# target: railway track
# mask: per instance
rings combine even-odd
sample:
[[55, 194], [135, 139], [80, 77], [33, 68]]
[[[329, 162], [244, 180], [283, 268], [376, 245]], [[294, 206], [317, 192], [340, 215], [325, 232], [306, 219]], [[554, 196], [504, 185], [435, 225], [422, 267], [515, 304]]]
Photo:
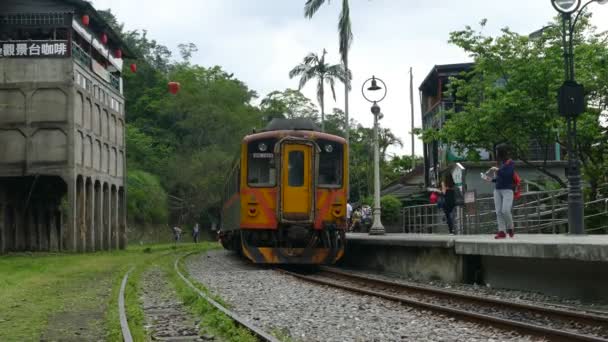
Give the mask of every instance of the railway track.
[[276, 269], [281, 272], [307, 281], [338, 288], [352, 292], [386, 299], [452, 316], [456, 318], [494, 326], [504, 329], [517, 331], [523, 334], [538, 336], [553, 341], [601, 341], [608, 342], [608, 316], [558, 307], [543, 306], [529, 303], [513, 302], [492, 298], [428, 287], [405, 284], [373, 278], [322, 266], [317, 272], [302, 273], [284, 269]]
[[[202, 298], [212, 305], [218, 310], [234, 321], [237, 325], [246, 329], [260, 341], [269, 342], [279, 342], [279, 340], [251, 322], [225, 307], [207, 295], [197, 287], [180, 271], [178, 266], [181, 259], [194, 253], [190, 253], [177, 258], [174, 263], [174, 270], [184, 283], [194, 291]], [[128, 325], [126, 312], [125, 308], [124, 289], [130, 273], [133, 269], [130, 269], [123, 278], [119, 294], [118, 307], [122, 333], [124, 342], [129, 342], [133, 341], [130, 330]]]

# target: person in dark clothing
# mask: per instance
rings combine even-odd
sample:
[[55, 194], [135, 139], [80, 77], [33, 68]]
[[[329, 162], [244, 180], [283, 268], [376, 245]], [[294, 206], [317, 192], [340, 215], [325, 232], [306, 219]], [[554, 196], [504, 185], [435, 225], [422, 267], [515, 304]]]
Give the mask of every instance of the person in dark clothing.
[[455, 184], [452, 176], [450, 173], [446, 173], [443, 178], [441, 185], [441, 195], [440, 206], [444, 212], [446, 218], [446, 222], [448, 226], [449, 234], [452, 235], [454, 234], [454, 209], [456, 205], [456, 201]]
[[508, 149], [504, 144], [497, 148], [497, 159], [500, 165], [489, 170], [494, 172], [494, 177], [490, 180], [495, 183], [494, 198], [498, 227], [498, 231], [495, 237], [497, 239], [503, 239], [507, 235], [514, 237], [514, 225], [511, 211], [512, 209], [514, 197], [514, 162], [509, 158]]

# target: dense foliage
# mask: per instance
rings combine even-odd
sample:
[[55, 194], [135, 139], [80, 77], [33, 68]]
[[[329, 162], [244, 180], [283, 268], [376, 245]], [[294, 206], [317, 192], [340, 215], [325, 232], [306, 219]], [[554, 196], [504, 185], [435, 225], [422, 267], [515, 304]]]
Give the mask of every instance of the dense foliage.
[[[535, 143], [547, 152], [549, 146], [558, 143], [562, 145], [562, 151], [566, 151], [566, 133], [565, 120], [557, 114], [557, 91], [564, 79], [564, 65], [560, 26], [557, 20], [533, 37], [518, 34], [506, 28], [496, 37], [487, 36], [468, 26], [463, 30], [450, 33], [450, 42], [467, 52], [476, 60], [473, 69], [463, 77], [452, 79], [447, 96], [455, 98], [457, 108], [461, 109], [459, 113], [448, 112], [446, 123], [440, 131], [430, 130], [424, 132], [424, 140], [441, 140], [469, 153], [469, 158], [475, 158], [477, 147], [492, 151], [497, 144], [507, 143], [514, 149], [516, 157], [527, 163], [529, 146]], [[587, 111], [579, 117], [578, 127], [579, 145], [584, 175], [590, 186], [592, 197], [597, 196], [598, 185], [608, 182], [606, 176], [608, 168], [606, 151], [607, 135], [600, 122], [608, 104], [608, 70], [606, 62], [608, 58], [607, 33], [598, 33], [590, 26], [587, 15], [583, 15], [576, 28], [575, 57], [576, 80], [584, 85], [588, 104]], [[541, 165], [537, 168], [549, 178], [565, 187], [564, 182]], [[485, 26], [485, 19], [480, 25]]]
[[394, 196], [388, 195], [381, 198], [382, 217], [382, 221], [386, 224], [394, 224], [398, 222], [401, 209], [401, 203], [399, 199]]

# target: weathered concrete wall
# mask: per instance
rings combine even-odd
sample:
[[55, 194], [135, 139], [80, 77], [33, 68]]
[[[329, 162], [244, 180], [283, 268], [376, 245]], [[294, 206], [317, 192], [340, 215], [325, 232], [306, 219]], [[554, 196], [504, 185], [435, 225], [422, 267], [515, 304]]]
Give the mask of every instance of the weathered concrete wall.
[[453, 248], [427, 247], [411, 247], [371, 245], [354, 243], [348, 242], [345, 257], [343, 261], [344, 266], [361, 268], [381, 272], [386, 272], [421, 280], [440, 280], [452, 282], [461, 282], [463, 278], [463, 257], [455, 254]]
[[605, 289], [608, 282], [608, 263], [570, 260], [542, 259], [482, 256], [483, 277], [486, 284], [497, 287], [530, 291], [535, 291], [564, 298], [573, 298], [588, 301], [600, 300], [604, 302], [608, 301], [608, 294]]
[[[61, 250], [84, 251], [120, 248], [126, 247], [126, 208], [124, 178], [125, 173], [124, 98], [103, 80], [70, 59], [12, 59], [0, 59], [0, 253], [11, 251], [57, 249]], [[55, 178], [62, 179], [63, 188], [39, 192], [56, 182]], [[38, 194], [29, 199], [18, 194]], [[16, 188], [8, 187], [11, 184], [21, 184]]]

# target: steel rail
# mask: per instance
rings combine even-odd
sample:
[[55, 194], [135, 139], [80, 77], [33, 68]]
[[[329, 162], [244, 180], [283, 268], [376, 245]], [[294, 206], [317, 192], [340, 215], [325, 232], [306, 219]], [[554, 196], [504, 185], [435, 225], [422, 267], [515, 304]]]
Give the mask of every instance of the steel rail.
[[279, 342], [281, 341], [250, 322], [246, 319], [229, 310], [211, 298], [198, 288], [195, 286], [179, 271], [178, 264], [181, 259], [198, 252], [192, 252], [175, 259], [174, 268], [178, 276], [194, 291], [202, 298], [212, 305], [218, 310], [226, 315], [240, 326], [246, 329], [262, 341], [271, 342]]
[[457, 298], [485, 304], [489, 304], [498, 305], [514, 309], [521, 309], [531, 311], [542, 314], [549, 314], [561, 317], [563, 319], [573, 319], [579, 321], [583, 321], [589, 324], [599, 324], [608, 325], [608, 312], [601, 316], [597, 310], [594, 313], [586, 312], [582, 309], [576, 309], [576, 311], [571, 311], [576, 308], [570, 308], [566, 306], [554, 307], [542, 306], [530, 303], [509, 301], [485, 296], [479, 296], [466, 293], [425, 286], [419, 285], [399, 283], [394, 281], [384, 280], [357, 274], [328, 267], [321, 267], [321, 271], [370, 282], [374, 282], [378, 284], [392, 286], [402, 289], [438, 295], [448, 298]]
[[132, 342], [133, 340], [129, 327], [125, 307], [125, 290], [128, 279], [129, 274], [133, 271], [134, 267], [131, 267], [125, 274], [122, 281], [119, 293], [118, 303], [119, 317], [121, 328], [121, 330], [124, 342]]
[[[600, 337], [585, 335], [538, 325], [485, 314], [467, 311], [443, 305], [430, 303], [405, 297], [366, 289], [317, 278], [293, 272], [283, 269], [277, 269], [278, 271], [306, 281], [342, 289], [348, 291], [377, 297], [445, 314], [487, 324], [488, 323], [501, 328], [513, 329], [527, 334], [544, 337], [554, 341], [578, 341], [601, 342], [608, 342], [608, 340]], [[395, 286], [390, 281], [383, 285]], [[370, 278], [375, 282], [378, 280]]]

